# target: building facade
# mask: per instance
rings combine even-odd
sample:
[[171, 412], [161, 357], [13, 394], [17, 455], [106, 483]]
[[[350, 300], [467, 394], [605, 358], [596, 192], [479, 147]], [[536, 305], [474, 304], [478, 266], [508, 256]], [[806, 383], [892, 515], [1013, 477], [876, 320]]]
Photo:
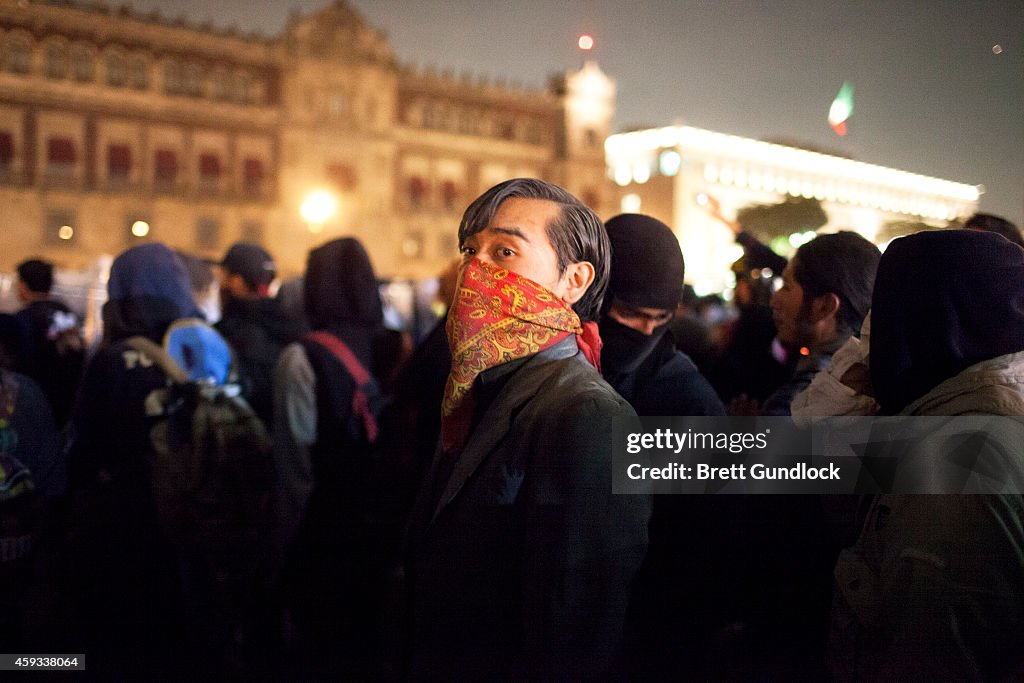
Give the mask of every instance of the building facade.
[[[599, 210], [613, 208], [603, 149], [614, 115], [615, 85], [594, 63], [552, 79], [547, 90], [528, 90], [452, 74], [418, 70], [399, 65], [382, 33], [368, 25], [341, 0], [309, 16], [294, 15], [280, 35], [271, 38], [239, 34], [122, 9], [54, 1], [0, 0], [0, 205], [0, 234], [4, 235], [0, 272], [31, 255], [44, 256], [67, 268], [81, 268], [103, 254], [114, 254], [149, 239], [207, 257], [218, 257], [237, 239], [262, 243], [276, 256], [283, 274], [301, 272], [309, 248], [335, 236], [353, 235], [363, 239], [381, 275], [418, 278], [433, 275], [457, 253], [456, 231], [463, 208], [486, 188], [509, 177], [536, 176], [561, 184]], [[314, 192], [323, 206], [303, 210]]]
[[[784, 202], [787, 197], [817, 200], [829, 219], [820, 231], [853, 230], [884, 247], [888, 226], [903, 225], [943, 227], [976, 212], [981, 189], [977, 186], [929, 177], [792, 146], [739, 137], [688, 126], [672, 126], [611, 135], [606, 142], [608, 176], [614, 180], [613, 201], [624, 211], [648, 213], [674, 227], [687, 262], [686, 277], [700, 293], [718, 292], [730, 287], [730, 264], [743, 254], [729, 228], [710, 214], [706, 207], [709, 194], [720, 204], [722, 213], [731, 219], [743, 207]], [[791, 235], [790, 248], [813, 236], [808, 235]]]

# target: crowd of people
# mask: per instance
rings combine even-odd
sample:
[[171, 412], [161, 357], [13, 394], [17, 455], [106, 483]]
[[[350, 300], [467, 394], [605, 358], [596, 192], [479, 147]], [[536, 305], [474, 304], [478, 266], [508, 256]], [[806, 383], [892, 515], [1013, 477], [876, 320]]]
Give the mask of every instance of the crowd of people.
[[[310, 251], [304, 277], [274, 291], [276, 264], [263, 246], [238, 242], [212, 265], [154, 242], [125, 250], [111, 265], [101, 341], [87, 345], [77, 315], [51, 296], [53, 265], [33, 258], [17, 268], [21, 312], [0, 317], [0, 570], [7, 599], [0, 608], [0, 641], [13, 651], [85, 653], [88, 674], [101, 679], [207, 676], [286, 680], [989, 680], [1024, 676], [1024, 499], [1021, 495], [721, 496], [612, 494], [612, 425], [640, 416], [1024, 415], [1024, 241], [1015, 225], [980, 213], [959, 229], [929, 230], [894, 240], [884, 252], [853, 231], [820, 234], [785, 260], [724, 216], [746, 253], [735, 267], [737, 317], [712, 331], [685, 281], [684, 257], [671, 227], [649, 216], [625, 213], [602, 223], [592, 210], [559, 186], [521, 177], [490, 188], [467, 208], [457, 231], [461, 258], [441, 282], [446, 312], [415, 349], [406, 335], [385, 329], [377, 279], [365, 247], [353, 238], [334, 239]], [[220, 285], [218, 306], [208, 302], [212, 283]]]

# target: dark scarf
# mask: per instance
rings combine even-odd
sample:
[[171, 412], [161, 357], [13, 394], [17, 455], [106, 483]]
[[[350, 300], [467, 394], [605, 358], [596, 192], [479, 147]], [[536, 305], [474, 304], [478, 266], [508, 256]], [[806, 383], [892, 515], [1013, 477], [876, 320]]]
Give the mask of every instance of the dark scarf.
[[668, 329], [667, 324], [657, 328], [651, 336], [622, 324], [606, 313], [600, 323], [600, 332], [603, 344], [602, 351], [602, 372], [612, 385], [616, 385], [613, 379], [622, 375], [633, 373], [639, 368], [659, 344]]

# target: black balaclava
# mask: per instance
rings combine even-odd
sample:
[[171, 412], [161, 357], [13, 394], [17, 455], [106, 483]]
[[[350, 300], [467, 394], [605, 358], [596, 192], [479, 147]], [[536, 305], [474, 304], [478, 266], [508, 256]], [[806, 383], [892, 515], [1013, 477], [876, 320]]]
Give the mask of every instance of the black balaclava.
[[684, 273], [684, 262], [677, 238], [668, 226], [652, 217], [636, 214], [622, 214], [611, 219], [605, 224], [612, 248], [611, 277], [600, 326], [602, 341], [602, 369], [607, 378], [634, 371], [658, 344], [667, 329], [667, 323], [656, 328], [652, 336], [628, 327], [611, 318], [608, 311], [615, 300], [636, 308], [653, 308], [674, 311], [680, 294]]
[[966, 230], [943, 230], [918, 233], [893, 241], [883, 255], [877, 273], [872, 301], [870, 365], [874, 390], [885, 415], [897, 413], [938, 385], [976, 363], [1024, 350], [1024, 250], [995, 233]]

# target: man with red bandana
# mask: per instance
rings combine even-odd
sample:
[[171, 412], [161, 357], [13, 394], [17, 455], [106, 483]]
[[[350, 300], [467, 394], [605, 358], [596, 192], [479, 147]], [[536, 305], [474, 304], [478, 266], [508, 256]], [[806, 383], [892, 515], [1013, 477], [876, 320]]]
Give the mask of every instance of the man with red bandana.
[[410, 672], [411, 679], [583, 679], [607, 675], [619, 644], [630, 584], [646, 550], [650, 499], [644, 496], [611, 494], [612, 419], [636, 415], [595, 370], [601, 350], [595, 321], [609, 277], [610, 249], [604, 227], [592, 211], [563, 189], [534, 179], [514, 179], [491, 188], [469, 206], [458, 229], [463, 265], [447, 328], [453, 362], [443, 401], [441, 446], [421, 489], [411, 525], [408, 568], [413, 614]]

